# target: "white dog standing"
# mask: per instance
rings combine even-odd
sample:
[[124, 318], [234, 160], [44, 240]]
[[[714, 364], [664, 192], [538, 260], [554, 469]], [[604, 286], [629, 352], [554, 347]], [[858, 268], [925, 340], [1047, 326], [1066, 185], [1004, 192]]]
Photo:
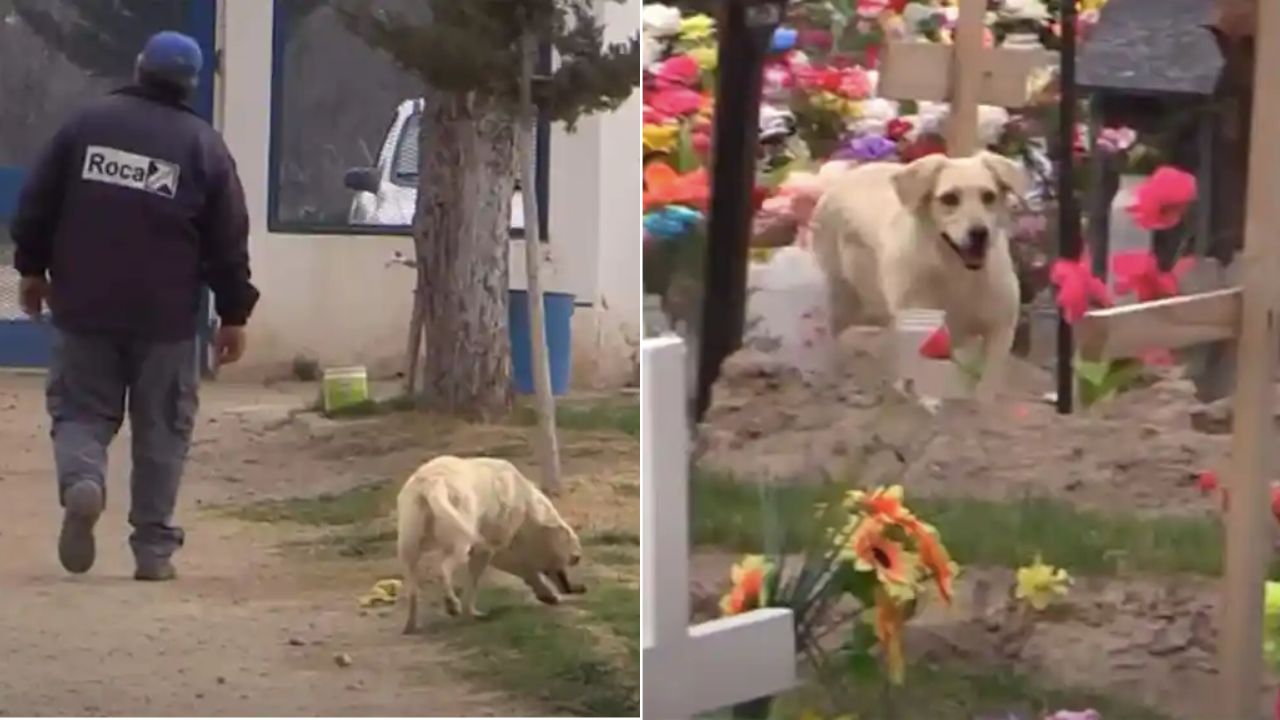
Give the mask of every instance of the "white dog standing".
[[[497, 568], [521, 577], [543, 603], [554, 604], [560, 599], [550, 582], [555, 583], [564, 594], [585, 592], [568, 581], [567, 568], [579, 563], [582, 549], [578, 537], [553, 506], [550, 500], [510, 462], [500, 459], [441, 456], [421, 466], [404, 484], [397, 501], [399, 559], [403, 565], [408, 611], [405, 634], [416, 632], [421, 557], [427, 550], [439, 550], [446, 611], [454, 616], [464, 610], [472, 616], [481, 616], [474, 603], [480, 577], [491, 563]], [[462, 601], [454, 590], [453, 574], [465, 562], [469, 571]]]
[[993, 400], [1010, 354], [1018, 320], [1019, 289], [1007, 237], [1011, 196], [1024, 195], [1028, 181], [1021, 165], [990, 151], [964, 159], [931, 154], [906, 165], [877, 163], [856, 167], [832, 178], [814, 211], [812, 223], [814, 251], [828, 281], [833, 336], [856, 323], [888, 325], [900, 310], [915, 308], [943, 309], [954, 347], [963, 347], [976, 338], [982, 341], [983, 375], [976, 394], [980, 400]]

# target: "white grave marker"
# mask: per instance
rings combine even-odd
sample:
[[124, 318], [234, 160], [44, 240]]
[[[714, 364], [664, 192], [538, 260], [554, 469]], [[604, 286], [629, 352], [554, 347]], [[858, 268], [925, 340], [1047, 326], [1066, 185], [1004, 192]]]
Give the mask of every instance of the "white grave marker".
[[642, 716], [647, 720], [683, 720], [697, 714], [785, 691], [795, 684], [794, 618], [791, 610], [770, 608], [689, 626], [689, 442], [685, 347], [677, 336], [642, 340], [642, 577]]

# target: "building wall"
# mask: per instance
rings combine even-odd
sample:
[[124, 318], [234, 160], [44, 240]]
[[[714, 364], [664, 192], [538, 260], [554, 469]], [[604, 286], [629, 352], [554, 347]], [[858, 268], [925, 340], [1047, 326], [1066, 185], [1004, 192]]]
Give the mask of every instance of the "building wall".
[[[243, 363], [227, 370], [228, 377], [267, 377], [285, 375], [295, 357], [310, 357], [325, 365], [363, 364], [379, 375], [401, 370], [412, 289], [412, 271], [386, 263], [395, 251], [412, 254], [412, 239], [403, 236], [289, 235], [267, 231], [270, 127], [271, 83], [273, 3], [256, 0], [225, 0], [222, 11], [223, 74], [218, 92], [221, 130], [238, 163], [252, 215], [251, 249], [255, 278], [264, 295], [249, 329], [250, 350]], [[574, 318], [574, 380], [578, 386], [604, 387], [622, 385], [635, 377], [640, 318], [639, 155], [637, 144], [641, 111], [638, 96], [615, 114], [583, 120], [574, 134], [555, 127], [551, 146], [549, 246], [544, 256], [544, 288], [575, 293], [582, 304]], [[604, 9], [616, 26], [610, 31], [620, 38], [635, 32], [640, 3], [635, 0]], [[511, 287], [523, 290], [525, 269], [523, 241], [511, 242]]]

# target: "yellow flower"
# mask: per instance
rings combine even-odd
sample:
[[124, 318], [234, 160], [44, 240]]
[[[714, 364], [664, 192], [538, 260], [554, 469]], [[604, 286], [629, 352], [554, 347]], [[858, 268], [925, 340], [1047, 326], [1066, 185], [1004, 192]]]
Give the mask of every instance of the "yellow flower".
[[686, 42], [697, 43], [707, 41], [713, 37], [715, 30], [715, 21], [710, 17], [704, 14], [697, 14], [683, 18], [680, 23], [679, 37]]
[[1031, 565], [1017, 569], [1016, 588], [1015, 598], [1028, 602], [1035, 610], [1044, 610], [1056, 596], [1066, 594], [1072, 579], [1066, 571], [1044, 563], [1038, 554]]
[[721, 610], [724, 615], [729, 616], [764, 607], [767, 602], [767, 589], [765, 581], [770, 568], [765, 558], [759, 555], [749, 555], [744, 557], [740, 563], [734, 565], [731, 571], [732, 590], [721, 599]]
[[655, 152], [669, 152], [675, 148], [679, 134], [679, 126], [674, 124], [644, 124], [642, 130], [643, 144], [646, 151]]
[[1079, 0], [1078, 6], [1081, 11], [1099, 11], [1106, 4], [1106, 0]]
[[718, 59], [718, 50], [713, 46], [701, 46], [690, 49], [686, 54], [692, 58], [703, 72], [708, 72], [716, 70]]

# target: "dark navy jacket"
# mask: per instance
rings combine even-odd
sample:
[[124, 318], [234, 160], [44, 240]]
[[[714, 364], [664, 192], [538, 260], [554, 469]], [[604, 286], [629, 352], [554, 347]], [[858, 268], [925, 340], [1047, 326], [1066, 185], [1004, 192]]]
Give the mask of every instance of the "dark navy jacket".
[[231, 155], [215, 129], [175, 99], [147, 87], [129, 87], [91, 103], [61, 128], [37, 160], [22, 190], [10, 231], [16, 246], [15, 267], [22, 276], [49, 276], [52, 284], [50, 307], [55, 325], [66, 332], [120, 335], [155, 341], [177, 341], [195, 336], [200, 287], [207, 283], [214, 293], [216, 310], [224, 325], [244, 325], [259, 296], [251, 282], [247, 242], [249, 224], [243, 191]]

